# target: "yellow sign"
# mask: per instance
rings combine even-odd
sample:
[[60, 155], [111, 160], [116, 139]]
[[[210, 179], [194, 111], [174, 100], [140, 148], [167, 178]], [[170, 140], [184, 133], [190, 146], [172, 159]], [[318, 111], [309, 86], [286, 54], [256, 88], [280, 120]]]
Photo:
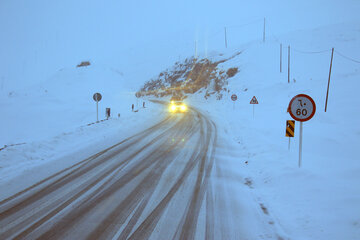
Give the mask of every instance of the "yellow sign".
[[293, 120], [287, 120], [286, 125], [286, 137], [294, 137], [295, 121]]

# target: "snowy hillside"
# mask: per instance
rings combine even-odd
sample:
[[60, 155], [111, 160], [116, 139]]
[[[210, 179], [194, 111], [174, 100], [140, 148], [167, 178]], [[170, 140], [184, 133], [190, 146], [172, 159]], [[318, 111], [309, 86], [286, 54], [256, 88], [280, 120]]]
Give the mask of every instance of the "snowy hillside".
[[[270, 213], [270, 223], [279, 221], [281, 229], [292, 239], [356, 239], [360, 234], [359, 202], [360, 190], [360, 153], [357, 147], [360, 143], [360, 128], [358, 124], [360, 100], [356, 97], [359, 86], [360, 66], [360, 29], [352, 24], [339, 24], [272, 38], [265, 43], [255, 42], [232, 49], [223, 54], [208, 57], [198, 61], [214, 62], [238, 52], [243, 53], [218, 65], [218, 69], [238, 68], [240, 73], [229, 79], [217, 95], [223, 94], [222, 100], [215, 96], [204, 96], [204, 92], [214, 92], [214, 86], [204, 84], [201, 89], [195, 89], [195, 95], [189, 94], [180, 87], [168, 86], [167, 91], [175, 93], [179, 90], [187, 96], [187, 102], [206, 111], [220, 126], [220, 131], [226, 139], [230, 137], [233, 141], [233, 145], [224, 147], [223, 154], [228, 157], [234, 172], [233, 186], [245, 183], [254, 194], [256, 201], [265, 202]], [[288, 150], [288, 139], [285, 135], [285, 121], [292, 119], [287, 112], [287, 107], [292, 97], [301, 93], [308, 94], [315, 100], [317, 107], [315, 117], [304, 124], [303, 166], [298, 169], [299, 133], [299, 121], [295, 124], [295, 138], [291, 139], [290, 150]], [[147, 83], [141, 92], [145, 95], [161, 96], [162, 82], [160, 77], [157, 81], [153, 80]], [[335, 48], [327, 113], [324, 112], [332, 46]], [[177, 74], [175, 70], [171, 70], [161, 73], [171, 79]], [[288, 83], [288, 48], [290, 44], [290, 83]], [[259, 105], [253, 106], [249, 104], [253, 96], [257, 97]], [[280, 42], [282, 46], [282, 71], [280, 74]], [[239, 97], [235, 103], [229, 99], [234, 93]], [[159, 83], [153, 89], [145, 88], [151, 83]], [[246, 176], [240, 183], [235, 176]], [[179, 85], [189, 82], [185, 76]]]
[[[292, 239], [357, 239], [360, 234], [360, 187], [360, 153], [358, 148], [360, 144], [359, 109], [360, 101], [357, 97], [360, 73], [360, 29], [352, 24], [343, 24], [285, 35], [264, 43], [253, 43], [236, 49], [244, 52], [239, 57], [226, 63], [224, 67], [237, 66], [240, 73], [228, 80], [230, 92], [221, 100], [205, 100], [201, 94], [189, 101], [206, 110], [211, 117], [221, 124], [219, 131], [233, 140], [233, 145], [224, 146], [223, 154], [229, 157], [233, 172], [234, 192], [237, 184], [241, 184], [235, 176], [245, 176], [242, 182], [249, 185], [249, 191], [254, 192], [254, 199], [267, 207], [270, 222], [278, 222], [282, 230]], [[316, 101], [317, 109], [314, 118], [304, 123], [303, 156], [302, 168], [298, 168], [299, 134], [299, 121], [295, 126], [295, 138], [291, 139], [291, 147], [288, 151], [288, 139], [285, 135], [285, 121], [292, 119], [287, 112], [287, 107], [291, 98], [300, 93], [308, 94]], [[325, 101], [331, 54], [331, 47], [335, 48], [327, 113], [324, 112]], [[287, 45], [291, 45], [291, 82], [287, 83]], [[283, 44], [283, 68], [280, 74], [280, 38]], [[260, 103], [253, 108], [249, 103], [254, 95]], [[234, 104], [230, 99], [231, 94], [237, 94], [238, 99]]]
[[[0, 174], [1, 200], [48, 176], [108, 147], [164, 119], [168, 113], [166, 108], [149, 100], [168, 100], [174, 90], [186, 96], [186, 103], [202, 112], [216, 123], [219, 147], [215, 150], [222, 157], [216, 161], [230, 173], [221, 179], [227, 187], [228, 193], [235, 196], [237, 205], [251, 220], [241, 226], [259, 231], [250, 210], [256, 207], [262, 217], [260, 222], [283, 239], [302, 240], [358, 240], [360, 235], [360, 100], [357, 93], [360, 88], [360, 48], [359, 5], [357, 1], [348, 0], [344, 2], [310, 1], [295, 3], [278, 1], [271, 3], [264, 1], [244, 7], [237, 1], [225, 1], [222, 5], [215, 1], [181, 2], [176, 8], [167, 1], [144, 2], [141, 8], [135, 3], [84, 1], [74, 2], [70, 0], [51, 4], [44, 0], [37, 0], [30, 4], [21, 0], [0, 2], [0, 24], [4, 37], [0, 39]], [[302, 167], [298, 168], [299, 140], [299, 121], [295, 125], [295, 136], [288, 147], [289, 140], [285, 135], [285, 121], [292, 119], [286, 111], [290, 100], [301, 92], [314, 98], [317, 108], [314, 118], [304, 123]], [[111, 118], [96, 124], [96, 104], [92, 97], [95, 92], [100, 92], [103, 97], [99, 104], [99, 118], [105, 120], [105, 108], [111, 107]], [[327, 112], [324, 111], [332, 47], [335, 49], [332, 70]], [[267, 16], [266, 42], [262, 42], [263, 16]], [[228, 47], [224, 47], [223, 26], [227, 26]], [[91, 66], [78, 68], [77, 64], [85, 60], [90, 60]], [[288, 83], [288, 52], [290, 45], [290, 83]], [[254, 95], [260, 103], [254, 106], [249, 104]], [[237, 101], [230, 101], [233, 94], [237, 94]], [[236, 74], [228, 74], [229, 69], [236, 69]], [[256, 239], [267, 239], [271, 237], [262, 235]], [[140, 92], [141, 98], [135, 98], [136, 92]], [[130, 110], [133, 103], [135, 112]]]
[[[218, 149], [232, 173], [227, 183], [234, 192], [239, 192], [238, 185], [247, 185], [256, 202], [261, 203], [267, 213], [268, 222], [291, 239], [357, 239], [360, 233], [359, 204], [360, 165], [359, 161], [360, 129], [358, 125], [359, 111], [356, 107], [360, 103], [357, 97], [358, 81], [360, 64], [340, 55], [353, 57], [360, 56], [360, 30], [352, 24], [342, 24], [269, 39], [266, 43], [254, 42], [209, 58], [213, 62], [238, 52], [242, 53], [218, 66], [223, 69], [236, 67], [240, 70], [234, 77], [228, 79], [227, 91], [222, 91], [223, 98], [218, 101], [215, 95], [205, 99], [201, 90], [193, 95], [187, 93], [187, 103], [204, 111], [218, 124], [218, 131], [226, 144]], [[27, 144], [10, 147], [0, 152], [2, 183], [36, 166], [46, 166], [57, 159], [59, 152], [70, 153], [69, 146], [75, 146], [79, 149], [89, 144], [100, 150], [118, 132], [126, 135], [125, 129], [147, 126], [156, 120], [155, 116], [166, 116], [164, 110], [146, 100], [149, 107], [135, 114], [130, 111], [130, 103], [136, 103], [135, 92], [125, 91], [126, 83], [119, 72], [97, 65], [86, 68], [62, 69], [46, 82], [2, 97], [3, 109], [14, 117], [1, 119], [7, 126], [3, 144], [12, 139], [21, 142], [21, 136]], [[295, 129], [295, 138], [291, 139], [291, 149], [288, 151], [288, 140], [285, 136], [285, 121], [291, 119], [286, 110], [290, 99], [300, 93], [306, 93], [314, 99], [317, 105], [316, 116], [304, 125], [303, 165], [298, 169], [298, 122]], [[96, 91], [102, 92], [104, 97], [100, 104], [102, 109], [109, 106], [115, 115], [109, 122], [93, 127], [85, 125], [95, 120], [95, 105], [91, 94]], [[331, 46], [335, 49], [329, 99], [328, 112], [324, 113], [324, 106], [331, 51]], [[291, 45], [291, 82], [287, 83], [287, 45]], [[279, 39], [283, 40], [283, 73], [279, 71], [280, 58]], [[254, 107], [254, 118], [252, 106], [248, 103], [254, 95], [260, 103]], [[237, 94], [238, 99], [235, 103], [230, 100], [231, 94]], [[28, 119], [38, 119], [30, 125]], [[99, 136], [108, 141], [99, 141]], [[116, 113], [122, 113], [119, 120]], [[145, 118], [152, 121], [144, 122]]]
[[75, 126], [81, 126], [96, 121], [96, 104], [92, 97], [95, 92], [99, 92], [103, 94], [103, 98], [100, 102], [100, 119], [105, 119], [105, 107], [111, 107], [114, 116], [119, 113], [125, 116], [131, 108], [131, 103], [136, 103], [134, 93], [128, 90], [127, 83], [122, 76], [121, 72], [105, 67], [95, 65], [87, 67], [79, 68], [74, 67], [57, 71], [54, 75], [47, 80], [33, 86], [10, 92], [6, 95], [1, 96], [2, 111], [8, 116], [2, 120], [2, 132], [6, 138], [0, 138], [0, 144], [2, 145], [14, 143], [25, 142], [42, 139], [70, 130]]

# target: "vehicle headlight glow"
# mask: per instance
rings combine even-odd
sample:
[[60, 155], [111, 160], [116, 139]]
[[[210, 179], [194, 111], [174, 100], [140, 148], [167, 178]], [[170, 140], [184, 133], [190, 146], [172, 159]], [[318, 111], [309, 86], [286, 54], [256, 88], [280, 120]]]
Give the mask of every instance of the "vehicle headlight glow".
[[180, 111], [186, 111], [187, 107], [185, 105], [181, 105], [180, 109], [182, 110]]
[[171, 105], [170, 107], [170, 111], [174, 112], [175, 110], [176, 112], [176, 106], [175, 105]]

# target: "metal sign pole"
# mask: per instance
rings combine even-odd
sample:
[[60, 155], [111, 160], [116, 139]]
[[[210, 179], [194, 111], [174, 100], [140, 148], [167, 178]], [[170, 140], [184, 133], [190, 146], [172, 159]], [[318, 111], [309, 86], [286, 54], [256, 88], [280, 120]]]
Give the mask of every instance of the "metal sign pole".
[[291, 137], [287, 137], [289, 138], [288, 149], [289, 151], [290, 149], [290, 145]]
[[237, 95], [233, 94], [231, 97], [232, 102], [233, 100], [233, 110], [235, 110], [235, 102], [237, 99]]
[[255, 105], [253, 103], [253, 120], [254, 118], [254, 107]]
[[290, 152], [291, 141], [291, 137], [294, 137], [295, 125], [295, 121], [289, 120], [287, 120], [286, 123], [286, 128], [285, 137], [286, 135], [289, 139], [288, 144], [288, 149]]
[[303, 127], [303, 122], [300, 122], [300, 134], [299, 139], [300, 137], [299, 142], [299, 168], [301, 167], [302, 153], [302, 143]]
[[97, 114], [96, 112], [97, 118], [97, 122], [99, 122], [98, 117], [98, 102], [102, 99], [102, 97], [100, 93], [95, 93], [93, 96], [93, 100], [96, 101], [96, 107], [97, 111], [96, 109]]
[[99, 122], [98, 117], [98, 101], [96, 101], [97, 113], [97, 122]]
[[299, 168], [301, 167], [302, 155], [302, 151], [303, 129], [303, 122], [310, 120], [315, 114], [316, 110], [316, 105], [314, 101], [310, 96], [303, 94], [299, 94], [294, 97], [291, 100], [288, 107], [289, 113], [294, 120], [299, 121], [300, 121], [300, 125], [299, 146]]

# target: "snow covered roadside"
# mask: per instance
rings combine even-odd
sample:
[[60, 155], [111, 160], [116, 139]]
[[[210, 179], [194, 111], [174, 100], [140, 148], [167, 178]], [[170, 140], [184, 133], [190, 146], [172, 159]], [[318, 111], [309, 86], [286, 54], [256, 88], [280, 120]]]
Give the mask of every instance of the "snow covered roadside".
[[[7, 94], [0, 95], [0, 113], [5, 117], [0, 120], [1, 137], [0, 141], [1, 147], [15, 143], [26, 143], [20, 145], [10, 146], [0, 151], [0, 199], [18, 191], [50, 175], [90, 156], [158, 122], [164, 117], [163, 108], [159, 108], [158, 104], [154, 104], [145, 100], [145, 108], [142, 108], [142, 100], [137, 100], [129, 85], [121, 74], [109, 68], [95, 65], [85, 68], [64, 69], [55, 73], [52, 77], [43, 83], [17, 90], [9, 95]], [[111, 107], [111, 119], [93, 125], [87, 125], [96, 122], [96, 104], [91, 96], [96, 92], [100, 92], [103, 96], [99, 104], [99, 120], [104, 119], [105, 107]], [[131, 104], [134, 104], [137, 112], [131, 112]]]
[[[360, 155], [358, 146], [360, 146], [360, 128], [358, 124], [360, 113], [358, 109], [360, 102], [357, 91], [360, 86], [360, 64], [342, 58], [338, 55], [334, 56], [332, 79], [327, 113], [324, 112], [325, 97], [330, 60], [331, 47], [352, 56], [360, 56], [359, 42], [360, 32], [352, 26], [347, 24], [302, 32], [292, 36], [288, 40], [294, 48], [329, 51], [315, 55], [302, 54], [292, 51], [292, 62], [291, 83], [287, 84], [287, 51], [283, 50], [283, 73], [279, 73], [279, 41], [269, 41], [265, 44], [252, 44], [243, 47], [244, 52], [223, 68], [238, 66], [240, 71], [229, 83], [230, 92], [221, 100], [210, 99], [206, 100], [200, 94], [187, 100], [202, 109], [217, 123], [219, 133], [226, 141], [227, 148], [233, 149], [227, 164], [237, 178], [230, 179], [227, 183], [235, 188], [239, 183], [238, 179], [242, 179], [242, 184], [254, 194], [254, 199], [263, 205], [267, 211], [267, 215], [282, 232], [291, 239], [316, 239], [333, 240], [342, 239], [357, 240], [360, 235]], [[286, 111], [290, 99], [300, 93], [309, 94], [315, 101], [318, 107], [314, 118], [304, 124], [302, 168], [298, 168], [299, 121], [295, 127], [295, 138], [291, 139], [291, 147], [288, 151], [288, 140], [285, 136], [285, 123], [292, 118]], [[260, 103], [255, 106], [255, 114], [253, 118], [253, 106], [248, 103], [254, 95]], [[231, 94], [237, 94], [238, 99], [234, 104], [230, 99]]]
[[4, 198], [23, 189], [28, 186], [41, 180], [54, 173], [74, 164], [131, 136], [136, 133], [149, 127], [161, 120], [164, 115], [162, 109], [156, 104], [149, 103], [146, 108], [140, 108], [138, 112], [131, 113], [128, 117], [112, 118], [106, 121], [88, 126], [75, 127], [74, 131], [62, 133], [46, 140], [31, 142], [23, 145], [6, 148], [0, 152], [0, 188], [2, 189], [0, 199]]
[[[252, 202], [245, 202], [241, 192], [247, 189], [253, 194], [253, 200], [258, 204], [259, 210], [262, 204], [268, 213], [263, 215], [268, 222], [278, 228], [279, 233], [292, 239], [357, 239], [360, 232], [359, 221], [359, 198], [360, 194], [359, 185], [360, 181], [359, 172], [360, 168], [356, 156], [350, 156], [351, 147], [347, 147], [347, 156], [337, 149], [346, 148], [346, 142], [334, 141], [326, 137], [317, 137], [322, 134], [316, 131], [316, 127], [309, 124], [304, 125], [303, 165], [298, 169], [298, 125], [296, 129], [297, 138], [292, 139], [290, 152], [288, 149], [288, 139], [284, 137], [285, 133], [285, 120], [279, 121], [280, 129], [274, 124], [264, 122], [265, 116], [257, 111], [259, 117], [252, 120], [252, 110], [250, 105], [247, 114], [250, 120], [236, 119], [236, 114], [227, 114], [221, 110], [225, 105], [218, 106], [218, 112], [211, 111], [207, 112], [217, 124], [219, 133], [225, 141], [219, 143], [232, 151], [228, 152], [220, 152], [228, 160], [219, 159], [233, 175], [226, 180], [230, 188], [243, 190], [231, 192], [240, 195], [238, 205], [245, 207], [255, 206]], [[354, 155], [357, 150], [352, 150]], [[333, 134], [337, 132], [335, 127]], [[325, 146], [320, 142], [326, 142]]]
[[[242, 54], [223, 65], [225, 69], [236, 66], [241, 71], [229, 83], [230, 92], [225, 94], [222, 100], [204, 99], [203, 95], [191, 96], [187, 101], [192, 105], [201, 109], [215, 121], [218, 126], [221, 163], [232, 174], [224, 180], [231, 194], [237, 195], [237, 206], [244, 208], [255, 207], [267, 217], [265, 225], [274, 226], [278, 234], [297, 240], [317, 239], [331, 240], [343, 239], [356, 240], [360, 234], [360, 155], [358, 147], [360, 143], [359, 110], [360, 101], [358, 97], [360, 65], [335, 55], [329, 101], [328, 112], [324, 113], [324, 106], [331, 47], [355, 58], [360, 55], [360, 31], [353, 26], [347, 24], [306, 31], [283, 37], [283, 73], [279, 73], [279, 41], [272, 39], [264, 43], [254, 43], [229, 50], [229, 56], [240, 50]], [[132, 113], [129, 109], [134, 100], [134, 93], [120, 94], [125, 83], [118, 73], [103, 68], [60, 70], [49, 83], [40, 84], [31, 91], [16, 92], [10, 96], [1, 96], [1, 111], [11, 116], [0, 120], [3, 134], [14, 141], [25, 135], [27, 144], [8, 148], [0, 152], [0, 176], [1, 198], [23, 189], [25, 185], [35, 182], [129, 136], [140, 124], [144, 129], [161, 119], [161, 110], [151, 105], [137, 113]], [[295, 138], [290, 140], [292, 149], [288, 150], [288, 140], [285, 136], [285, 121], [292, 118], [285, 112], [291, 97], [304, 92], [314, 98], [318, 108], [314, 118], [304, 124], [303, 165], [298, 169], [298, 145], [299, 123], [296, 123]], [[92, 122], [94, 118], [95, 104], [91, 98], [96, 90], [103, 94], [102, 107], [111, 105], [114, 119], [87, 127], [86, 123]], [[287, 83], [286, 60], [288, 44], [292, 46], [291, 84]], [[258, 98], [259, 104], [255, 106], [255, 116], [249, 102], [254, 95]], [[323, 52], [315, 55], [303, 55], [299, 50], [318, 51]], [[41, 121], [27, 125], [25, 120], [36, 117]], [[239, 96], [235, 104], [229, 99], [233, 92]], [[253, 198], [243, 198], [242, 192], [253, 194]], [[55, 123], [50, 127], [41, 128], [48, 122]], [[116, 118], [116, 112], [121, 112], [120, 120]], [[3, 137], [0, 144], [8, 144]], [[245, 216], [251, 214], [249, 210]]]

